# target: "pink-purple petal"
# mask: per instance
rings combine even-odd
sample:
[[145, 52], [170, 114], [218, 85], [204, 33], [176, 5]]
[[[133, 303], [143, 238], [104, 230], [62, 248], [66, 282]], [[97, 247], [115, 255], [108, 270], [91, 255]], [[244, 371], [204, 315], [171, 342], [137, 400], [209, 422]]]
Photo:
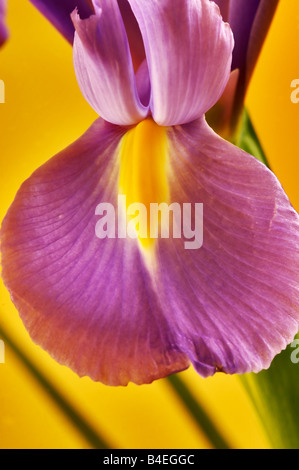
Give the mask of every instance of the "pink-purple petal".
[[151, 108], [154, 119], [157, 123], [166, 126], [187, 123], [201, 116], [216, 103], [223, 91], [229, 77], [233, 44], [232, 34], [229, 26], [222, 21], [219, 9], [214, 3], [207, 0], [182, 1], [178, 0], [129, 0], [133, 11], [138, 21], [144, 41], [150, 76], [152, 91]]
[[160, 239], [158, 245], [156, 281], [161, 304], [172, 326], [177, 332], [178, 348], [189, 356], [196, 370], [203, 376], [209, 376], [218, 371], [233, 373], [257, 372], [269, 366], [274, 356], [290, 343], [298, 330], [299, 310], [299, 219], [275, 176], [262, 164], [253, 157], [219, 137], [202, 120], [173, 128], [168, 131], [170, 146], [170, 181], [171, 201], [203, 203], [203, 246], [196, 250], [186, 250], [181, 239]]
[[117, 1], [103, 0], [93, 0], [95, 14], [84, 20], [80, 19], [78, 13], [73, 12], [72, 17], [76, 30], [74, 42], [74, 65], [77, 79], [81, 90], [86, 100], [102, 118], [114, 124], [123, 125], [132, 125], [142, 120], [148, 113], [148, 108], [142, 105], [138, 95], [128, 40]]
[[246, 65], [248, 43], [253, 23], [261, 0], [240, 0], [230, 0], [230, 8], [228, 21], [234, 34], [235, 44], [233, 55], [232, 69], [238, 68], [243, 70]]
[[298, 329], [299, 313], [299, 219], [277, 179], [266, 167], [251, 156], [217, 136], [202, 119], [168, 129], [169, 151], [168, 182], [171, 202], [186, 203], [204, 203], [203, 247], [191, 251], [184, 247], [184, 239], [158, 239], [153, 254], [154, 263], [149, 264], [135, 239], [98, 239], [95, 235], [95, 208], [101, 202], [108, 202], [117, 207], [119, 168], [119, 144], [126, 129], [109, 124], [99, 119], [82, 138], [35, 172], [22, 186], [3, 223], [1, 234], [3, 277], [24, 323], [34, 341], [50, 352], [57, 361], [70, 367], [78, 373], [111, 385], [124, 385], [129, 382], [146, 383], [187, 367], [189, 358], [201, 376], [209, 376], [220, 370], [226, 373], [257, 372], [269, 366], [274, 356], [291, 342]]
[[40, 168], [23, 184], [6, 216], [1, 229], [3, 279], [26, 327], [34, 341], [50, 353], [57, 361], [70, 367], [81, 376], [87, 375], [96, 380], [111, 385], [125, 385], [130, 381], [140, 384], [149, 383], [153, 380], [186, 368], [189, 363], [187, 356], [176, 348], [176, 335], [161, 309], [136, 241], [129, 239], [99, 239], [94, 235], [97, 218], [94, 211], [100, 202], [109, 202], [116, 206], [119, 168], [118, 145], [126, 129], [114, 126], [99, 119], [80, 139]]

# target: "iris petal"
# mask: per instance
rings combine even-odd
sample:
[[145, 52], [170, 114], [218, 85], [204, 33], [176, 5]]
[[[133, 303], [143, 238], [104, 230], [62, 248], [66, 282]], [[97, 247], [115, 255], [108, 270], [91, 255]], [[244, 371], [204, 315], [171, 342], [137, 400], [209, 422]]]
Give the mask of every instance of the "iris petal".
[[245, 0], [230, 0], [230, 8], [228, 21], [231, 26], [235, 39], [235, 46], [233, 56], [232, 69], [238, 68], [243, 70], [246, 66], [248, 43], [253, 23], [261, 0], [252, 0], [249, 2]]
[[142, 105], [138, 95], [133, 66], [127, 37], [123, 22], [117, 2], [108, 0], [94, 0], [95, 14], [82, 21], [75, 11], [72, 16], [76, 31], [74, 42], [74, 65], [77, 78], [80, 88], [86, 100], [101, 117], [114, 124], [123, 125], [129, 125], [134, 124], [145, 118], [148, 113], [148, 108]]
[[21, 317], [33, 340], [49, 352], [57, 361], [70, 367], [80, 375], [88, 375], [94, 379], [112, 385], [125, 385], [130, 381], [137, 383], [146, 383], [187, 367], [189, 363], [188, 357], [177, 349], [175, 335], [160, 306], [136, 240], [126, 239], [98, 239], [95, 235], [96, 216], [95, 209], [100, 202], [109, 202], [116, 207], [120, 166], [119, 146], [126, 129], [113, 126], [99, 119], [83, 137], [35, 172], [22, 186], [3, 223], [1, 234], [3, 278], [20, 313]]
[[7, 28], [5, 22], [6, 12], [7, 4], [7, 0], [0, 0], [0, 46], [4, 43], [7, 38], [8, 34]]
[[265, 38], [278, 3], [278, 0], [274, 0], [270, 2], [267, 0], [215, 0], [219, 6], [224, 19], [229, 22], [233, 32], [235, 40], [235, 47], [233, 53], [232, 69], [240, 69], [242, 75], [246, 76], [247, 83], [251, 75]]
[[88, 18], [94, 11], [90, 0], [30, 0], [31, 3], [47, 18], [72, 45], [74, 37], [74, 27], [70, 16], [73, 10], [77, 8], [82, 18]]
[[246, 0], [215, 0], [219, 7], [224, 21], [229, 22], [233, 32], [235, 40], [235, 45], [233, 55], [232, 69], [240, 69], [242, 74], [247, 75], [247, 82], [251, 75], [265, 38], [277, 6], [279, 0], [274, 0], [270, 2], [267, 0], [251, 0], [250, 2]]
[[232, 34], [229, 26], [223, 22], [217, 6], [208, 0], [197, 0], [185, 2], [178, 0], [129, 0], [133, 11], [138, 21], [144, 41], [151, 82], [152, 92], [151, 107], [154, 120], [159, 124], [166, 126], [189, 122], [201, 116], [216, 103], [223, 91], [229, 77], [233, 44]]
[[[278, 4], [278, 0], [269, 1], [267, 0], [215, 0], [221, 11], [224, 20], [229, 22], [233, 32], [235, 41], [235, 46], [233, 51], [232, 70], [238, 70], [239, 76], [236, 89], [231, 96], [231, 100], [233, 104], [232, 114], [229, 123], [230, 127], [228, 132], [231, 136], [235, 133], [244, 103], [244, 98], [253, 72], [276, 9]], [[215, 131], [221, 126], [222, 114], [216, 123]], [[214, 111], [216, 116], [217, 110]]]
[[[47, 18], [68, 41], [73, 44], [75, 29], [70, 16], [73, 11], [77, 8], [81, 18], [87, 18], [94, 14], [94, 10], [92, 0], [30, 0], [31, 3]], [[133, 62], [137, 69], [145, 57], [143, 42], [138, 25], [127, 0], [118, 0], [118, 2], [127, 32], [132, 54]], [[3, 3], [7, 0], [0, 0], [0, 13], [1, 11], [1, 2]]]
[[171, 201], [203, 203], [203, 246], [197, 250], [185, 250], [181, 239], [159, 240], [157, 248], [156, 272], [155, 276], [161, 303], [180, 339], [177, 346], [188, 355], [198, 372], [205, 377], [219, 370], [229, 373], [257, 372], [269, 366], [273, 357], [289, 344], [298, 330], [299, 310], [299, 272], [298, 237], [299, 219], [275, 176], [262, 164], [253, 157], [217, 136], [203, 120], [168, 130], [170, 146], [170, 166], [173, 174], [169, 178]]
[[95, 208], [99, 202], [105, 201], [117, 206], [121, 167], [121, 142], [127, 130], [107, 123], [99, 119], [84, 136], [33, 174], [22, 186], [3, 223], [1, 235], [3, 259], [3, 278], [32, 338], [60, 362], [69, 366], [78, 373], [111, 385], [124, 385], [129, 382], [146, 383], [187, 367], [189, 358], [200, 375], [207, 376], [219, 371], [230, 373], [256, 372], [268, 367], [273, 358], [292, 340], [298, 329], [298, 226], [298, 217], [274, 175], [260, 162], [217, 136], [203, 120], [167, 129], [169, 162], [167, 177], [169, 203], [204, 203], [203, 246], [196, 250], [185, 249], [184, 239], [170, 237], [156, 240], [152, 263], [148, 263], [137, 241], [127, 238], [108, 238], [99, 240], [95, 236]]
[[135, 71], [137, 70], [145, 58], [145, 54], [143, 42], [140, 30], [136, 19], [132, 11], [128, 0], [118, 0], [118, 4], [121, 12], [124, 23], [128, 37], [129, 44]]

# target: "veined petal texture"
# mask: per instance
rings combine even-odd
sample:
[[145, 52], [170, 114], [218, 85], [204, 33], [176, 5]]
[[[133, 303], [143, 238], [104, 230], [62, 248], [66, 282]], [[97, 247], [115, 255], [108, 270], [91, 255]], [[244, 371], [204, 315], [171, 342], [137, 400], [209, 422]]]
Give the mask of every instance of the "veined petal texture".
[[72, 17], [76, 30], [74, 42], [74, 65], [77, 78], [80, 88], [86, 100], [102, 118], [114, 124], [123, 125], [135, 124], [148, 115], [148, 108], [142, 105], [138, 95], [133, 66], [128, 40], [118, 4], [116, 0], [94, 0], [95, 14], [84, 20], [80, 19], [78, 13], [74, 12]]
[[182, 2], [181, 0], [129, 0], [139, 24], [144, 41], [152, 89], [151, 108], [154, 120], [159, 124], [166, 126], [187, 123], [201, 116], [216, 103], [221, 95], [228, 80], [231, 66], [231, 58], [233, 46], [233, 38], [229, 25], [222, 21], [218, 6], [208, 0], [190, 0]]

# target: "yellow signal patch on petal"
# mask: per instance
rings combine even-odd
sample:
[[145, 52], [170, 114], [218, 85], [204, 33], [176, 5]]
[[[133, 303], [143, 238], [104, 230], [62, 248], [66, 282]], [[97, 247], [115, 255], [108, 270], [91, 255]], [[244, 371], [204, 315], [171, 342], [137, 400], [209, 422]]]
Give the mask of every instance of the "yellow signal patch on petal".
[[126, 196], [126, 206], [128, 221], [128, 231], [136, 230], [138, 238], [143, 248], [152, 248], [156, 237], [151, 236], [153, 233], [157, 233], [158, 227], [153, 225], [157, 225], [158, 221], [152, 220], [150, 216], [151, 210], [151, 204], [169, 203], [169, 191], [167, 177], [168, 158], [167, 145], [167, 128], [158, 125], [149, 117], [127, 132], [123, 139], [121, 144], [120, 155], [121, 162], [119, 184], [119, 194]]

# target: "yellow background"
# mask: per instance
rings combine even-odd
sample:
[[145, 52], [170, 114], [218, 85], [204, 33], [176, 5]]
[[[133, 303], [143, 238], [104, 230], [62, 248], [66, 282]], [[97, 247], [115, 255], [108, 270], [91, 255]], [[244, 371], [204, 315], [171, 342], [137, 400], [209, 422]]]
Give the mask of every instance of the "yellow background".
[[[35, 169], [82, 134], [94, 120], [96, 116], [79, 91], [74, 74], [71, 48], [55, 30], [32, 6], [27, 0], [9, 1], [9, 23], [11, 38], [0, 52], [0, 77], [6, 84], [6, 104], [0, 104], [0, 195], [1, 201], [0, 216], [2, 220], [20, 185]], [[31, 359], [49, 378], [60, 391], [115, 448], [205, 448], [209, 445], [164, 379], [146, 387], [130, 385], [126, 388], [112, 388], [93, 382], [87, 378], [79, 379], [72, 371], [54, 362], [43, 350], [33, 344], [23, 326], [5, 288], [0, 286], [0, 307], [1, 323]], [[247, 105], [273, 170], [281, 181], [294, 206], [299, 208], [298, 179], [298, 142], [299, 104], [290, 103], [291, 81], [299, 77], [298, 44], [299, 18], [297, 0], [281, 0], [280, 4], [253, 78], [247, 98]], [[88, 444], [6, 345], [6, 363], [0, 365], [0, 448], [87, 448]], [[238, 378], [220, 374], [204, 380], [191, 369], [181, 374], [207, 409], [234, 448], [264, 448], [269, 446], [260, 424]]]

